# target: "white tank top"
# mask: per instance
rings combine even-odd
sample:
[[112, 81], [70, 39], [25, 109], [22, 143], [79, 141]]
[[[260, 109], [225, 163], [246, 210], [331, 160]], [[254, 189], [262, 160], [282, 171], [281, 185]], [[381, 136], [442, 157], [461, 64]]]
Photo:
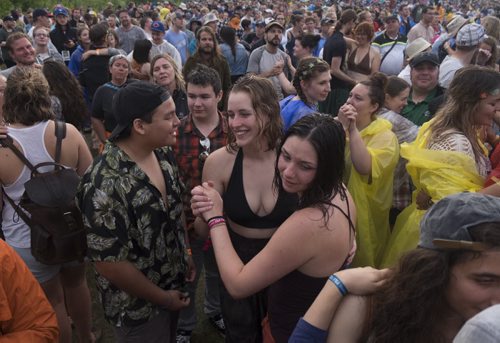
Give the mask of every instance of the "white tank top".
[[[19, 145], [24, 155], [34, 166], [43, 162], [54, 162], [54, 160], [50, 155], [45, 146], [44, 135], [49, 121], [43, 121], [32, 126], [24, 128], [17, 128], [9, 127], [9, 134]], [[3, 198], [2, 225], [2, 229], [4, 233], [6, 242], [10, 245], [19, 248], [30, 248], [30, 229], [24, 221], [18, 215], [7, 200]], [[25, 190], [24, 185], [31, 177], [31, 170], [25, 165], [21, 173], [14, 183], [3, 187], [8, 196], [17, 204], [20, 200]], [[49, 166], [37, 169], [40, 171], [47, 171], [53, 168]]]

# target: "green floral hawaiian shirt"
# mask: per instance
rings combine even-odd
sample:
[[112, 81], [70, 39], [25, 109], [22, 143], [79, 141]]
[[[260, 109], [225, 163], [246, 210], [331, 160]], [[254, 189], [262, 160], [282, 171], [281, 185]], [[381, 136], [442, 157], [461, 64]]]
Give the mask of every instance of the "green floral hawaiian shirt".
[[[155, 150], [155, 154], [160, 164], [167, 188], [168, 204], [164, 204], [159, 190], [150, 182], [148, 177], [127, 154], [113, 143], [107, 143], [103, 154], [97, 158], [82, 179], [77, 197], [88, 233], [89, 256], [92, 261], [101, 261], [112, 262], [129, 261], [150, 280], [164, 290], [183, 289], [187, 270], [187, 260], [184, 237], [184, 230], [181, 215], [183, 209], [181, 195], [184, 187], [179, 178], [179, 172], [172, 150], [167, 147]], [[102, 276], [96, 273], [97, 288], [107, 321], [116, 326], [135, 326], [144, 323], [158, 314], [159, 307], [145, 300], [132, 296], [117, 288]]]

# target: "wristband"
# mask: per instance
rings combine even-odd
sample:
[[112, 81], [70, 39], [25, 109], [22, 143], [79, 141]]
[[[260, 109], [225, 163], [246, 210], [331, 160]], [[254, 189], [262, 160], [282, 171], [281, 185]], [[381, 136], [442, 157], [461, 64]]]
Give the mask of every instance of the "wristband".
[[208, 220], [207, 225], [208, 223], [209, 230], [210, 230], [216, 226], [220, 224], [225, 224], [225, 220], [224, 217], [220, 216], [216, 216], [218, 217], [214, 217]]
[[191, 248], [187, 248], [186, 251], [186, 252], [188, 256], [192, 256], [192, 249]]
[[341, 280], [334, 274], [332, 274], [329, 278], [330, 281], [334, 283], [334, 284], [337, 288], [343, 297], [344, 296], [348, 293], [348, 291], [347, 289]]

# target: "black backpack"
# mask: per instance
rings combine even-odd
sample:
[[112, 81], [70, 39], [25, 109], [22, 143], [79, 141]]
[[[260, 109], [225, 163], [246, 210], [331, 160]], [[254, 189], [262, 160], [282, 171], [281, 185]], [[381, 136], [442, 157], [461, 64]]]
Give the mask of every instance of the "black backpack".
[[[33, 166], [13, 143], [12, 138], [8, 136], [0, 141], [2, 145], [10, 148], [31, 171], [31, 178], [24, 185], [25, 191], [18, 205], [2, 190], [7, 200], [19, 216], [31, 228], [31, 252], [35, 259], [44, 264], [58, 264], [78, 260], [83, 261], [87, 251], [87, 241], [81, 213], [76, 204], [75, 198], [80, 179], [75, 170], [66, 168], [59, 163], [61, 155], [61, 144], [66, 135], [66, 123], [59, 121], [55, 121], [55, 134], [57, 138], [55, 162], [44, 162]], [[44, 172], [38, 172], [39, 167], [53, 166], [55, 170]]]

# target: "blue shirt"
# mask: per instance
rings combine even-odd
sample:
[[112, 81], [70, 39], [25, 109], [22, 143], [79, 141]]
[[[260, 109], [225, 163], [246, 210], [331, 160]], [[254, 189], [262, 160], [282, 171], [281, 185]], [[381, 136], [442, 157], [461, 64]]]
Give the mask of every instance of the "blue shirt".
[[68, 65], [69, 70], [78, 78], [78, 74], [79, 74], [82, 56], [84, 52], [84, 49], [80, 46], [82, 45], [78, 45], [76, 49], [71, 55], [70, 61]]
[[301, 100], [292, 100], [296, 95], [290, 95], [280, 101], [280, 110], [281, 114], [284, 124], [284, 128], [285, 132], [297, 121], [301, 118], [305, 116], [318, 111], [317, 106], [313, 106], [306, 104]]
[[231, 76], [237, 76], [246, 74], [247, 67], [249, 58], [249, 54], [242, 44], [237, 43], [235, 48], [236, 56], [233, 56], [231, 48], [228, 44], [224, 43], [220, 45], [221, 51], [229, 65], [230, 68]]
[[321, 343], [326, 342], [327, 336], [327, 331], [318, 328], [312, 325], [306, 321], [301, 317], [295, 328], [292, 334], [289, 339], [288, 343]]
[[182, 63], [183, 65], [185, 64], [187, 59], [188, 39], [187, 35], [185, 32], [181, 31], [178, 33], [173, 32], [172, 30], [168, 30], [165, 34], [164, 40], [165, 39], [166, 40], [170, 43], [175, 46], [175, 47], [179, 52], [181, 56]]

